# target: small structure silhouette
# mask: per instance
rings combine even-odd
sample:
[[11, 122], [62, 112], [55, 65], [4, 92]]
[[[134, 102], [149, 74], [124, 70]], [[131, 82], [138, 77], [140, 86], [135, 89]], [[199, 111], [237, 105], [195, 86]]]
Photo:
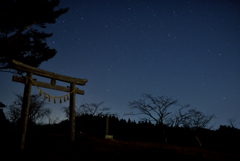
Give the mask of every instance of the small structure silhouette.
[[109, 135], [108, 133], [109, 129], [109, 118], [107, 114], [106, 116], [106, 132], [105, 139], [113, 139], [113, 135]]

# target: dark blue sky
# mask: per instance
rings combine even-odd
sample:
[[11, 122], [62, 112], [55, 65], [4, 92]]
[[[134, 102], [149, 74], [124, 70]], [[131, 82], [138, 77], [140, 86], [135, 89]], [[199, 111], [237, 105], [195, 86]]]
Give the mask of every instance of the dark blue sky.
[[[147, 0], [143, 1], [137, 0], [61, 0], [60, 7], [70, 7], [68, 12], [60, 17], [54, 25], [48, 25], [46, 32], [53, 32], [53, 36], [47, 41], [51, 48], [55, 48], [58, 52], [54, 58], [43, 64], [38, 68], [77, 78], [89, 79], [86, 86], [78, 86], [85, 91], [85, 96], [77, 95], [77, 106], [84, 102], [96, 102], [105, 101], [105, 106], [111, 107], [113, 113], [118, 113], [121, 118], [125, 112], [130, 112], [128, 105], [129, 101], [140, 99], [142, 93], [149, 93], [157, 96], [164, 95], [178, 99], [180, 104], [188, 104], [202, 112], [216, 115], [216, 119], [212, 122], [217, 129], [222, 124], [227, 124], [227, 119], [236, 116], [240, 122], [240, 62], [240, 3], [233, 0]], [[1, 73], [1, 102], [9, 106], [14, 99], [14, 93], [23, 92], [24, 85], [11, 81], [12, 74]], [[68, 106], [68, 102], [62, 104], [50, 102], [47, 106], [53, 110], [53, 117], [65, 118], [63, 112], [60, 110], [61, 106]], [[65, 95], [67, 93], [44, 89], [48, 93], [55, 96]], [[38, 93], [37, 87], [33, 87], [32, 93]], [[58, 82], [59, 85], [66, 86], [70, 84]], [[49, 81], [49, 80], [36, 77], [40, 80]]]

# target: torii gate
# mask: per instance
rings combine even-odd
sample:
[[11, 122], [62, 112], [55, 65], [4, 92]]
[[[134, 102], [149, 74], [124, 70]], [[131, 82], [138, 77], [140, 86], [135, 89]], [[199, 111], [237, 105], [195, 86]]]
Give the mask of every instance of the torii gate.
[[[76, 88], [76, 84], [79, 85], [85, 85], [88, 80], [86, 79], [81, 79], [70, 77], [39, 69], [22, 63], [15, 60], [12, 60], [13, 68], [20, 71], [27, 72], [27, 75], [24, 77], [13, 76], [12, 81], [23, 83], [25, 84], [23, 99], [21, 115], [22, 123], [21, 140], [20, 149], [23, 150], [24, 148], [28, 117], [30, 101], [31, 91], [32, 85], [34, 85], [38, 87], [42, 87], [71, 93], [70, 96], [70, 104], [69, 108], [70, 112], [69, 115], [71, 130], [71, 141], [75, 141], [75, 94], [80, 94], [84, 95], [84, 91]], [[47, 83], [38, 81], [37, 80], [33, 80], [33, 74], [44, 77], [49, 78], [51, 78], [51, 84]], [[65, 87], [57, 85], [56, 84], [56, 80], [57, 80], [70, 83], [70, 87]]]

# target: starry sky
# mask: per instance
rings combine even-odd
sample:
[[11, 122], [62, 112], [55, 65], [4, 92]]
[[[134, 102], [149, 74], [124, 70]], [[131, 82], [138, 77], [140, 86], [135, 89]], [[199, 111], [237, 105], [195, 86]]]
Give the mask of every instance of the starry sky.
[[[216, 118], [211, 122], [217, 127], [228, 124], [227, 119], [235, 117], [240, 121], [240, 47], [240, 3], [236, 0], [100, 0], [61, 0], [60, 8], [70, 7], [69, 11], [58, 18], [55, 24], [48, 25], [44, 31], [54, 35], [46, 41], [50, 47], [58, 51], [55, 57], [41, 64], [39, 68], [60, 74], [83, 79], [88, 79], [86, 86], [76, 86], [85, 91], [85, 95], [76, 95], [76, 107], [83, 103], [88, 103], [105, 101], [104, 105], [111, 108], [111, 112], [117, 113], [120, 118], [128, 119], [130, 117], [138, 122], [138, 117], [125, 116], [122, 114], [131, 112], [128, 105], [129, 101], [141, 99], [141, 94], [146, 93], [158, 96], [164, 95], [178, 99], [180, 104], [188, 104], [207, 114], [215, 114]], [[15, 98], [13, 93], [22, 93], [25, 85], [12, 81], [12, 73], [1, 73], [1, 84], [0, 101], [7, 105], [11, 104]], [[52, 117], [66, 118], [60, 107], [68, 106], [70, 102], [59, 104], [52, 101], [45, 106], [52, 109]], [[67, 93], [46, 89], [42, 90], [54, 96], [61, 96]], [[34, 76], [38, 81], [50, 82], [50, 79]], [[56, 81], [58, 85], [69, 86], [70, 84]], [[34, 86], [31, 93], [38, 93], [38, 89]], [[240, 128], [240, 123], [236, 126]]]

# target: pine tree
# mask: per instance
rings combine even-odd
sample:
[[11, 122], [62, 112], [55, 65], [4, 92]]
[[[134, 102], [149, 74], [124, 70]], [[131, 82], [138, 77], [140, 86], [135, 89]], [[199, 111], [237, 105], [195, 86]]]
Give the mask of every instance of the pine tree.
[[60, 2], [59, 0], [1, 0], [0, 5], [0, 15], [1, 19], [0, 32], [0, 71], [5, 71], [12, 68], [11, 64], [11, 60], [14, 59], [23, 63], [36, 67], [38, 67], [42, 62], [54, 57], [57, 51], [54, 49], [50, 49], [46, 42], [46, 38], [52, 37], [52, 33], [47, 33], [38, 30], [43, 30], [47, 24], [51, 24], [55, 23], [57, 18], [68, 11], [68, 8], [62, 8], [57, 10], [53, 8], [58, 6]]

